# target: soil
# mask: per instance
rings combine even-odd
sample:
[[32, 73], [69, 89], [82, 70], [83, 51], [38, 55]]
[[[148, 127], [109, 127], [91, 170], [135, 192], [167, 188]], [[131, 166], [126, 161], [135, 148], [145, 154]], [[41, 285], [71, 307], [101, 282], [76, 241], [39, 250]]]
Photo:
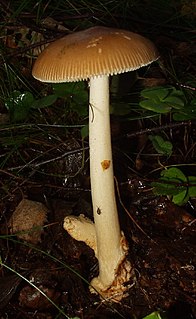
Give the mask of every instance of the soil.
[[[92, 219], [92, 213], [89, 188], [79, 192], [79, 196], [69, 194], [65, 199], [52, 197], [54, 191], [45, 186], [28, 184], [18, 190], [5, 202], [1, 204], [2, 235], [9, 234], [7, 219], [11, 216], [21, 197], [21, 193], [30, 199], [42, 201], [48, 210], [46, 226], [42, 229], [41, 239], [36, 245], [24, 240], [20, 240], [16, 237], [2, 236], [0, 240], [1, 259], [19, 274], [15, 274], [5, 267], [1, 267], [0, 296], [0, 308], [1, 318], [34, 318], [38, 319], [65, 318], [63, 314], [59, 315], [59, 307], [70, 318], [77, 317], [86, 319], [95, 318], [140, 318], [156, 310], [167, 314], [168, 318], [195, 319], [196, 309], [194, 305], [195, 271], [195, 216], [186, 209], [176, 206], [168, 198], [155, 196], [146, 187], [142, 179], [134, 177], [119, 185], [122, 196], [119, 200], [119, 210], [121, 225], [129, 243], [129, 258], [134, 269], [136, 280], [130, 284], [128, 296], [118, 303], [102, 300], [96, 295], [92, 295], [89, 291], [88, 282], [98, 273], [98, 266], [97, 261], [92, 250], [83, 243], [75, 241], [64, 230], [62, 226], [64, 217], [70, 214], [77, 214], [84, 213]], [[40, 290], [55, 303], [56, 307], [41, 294]], [[121, 205], [122, 200], [126, 205], [126, 211]], [[42, 193], [47, 198], [44, 202]]]

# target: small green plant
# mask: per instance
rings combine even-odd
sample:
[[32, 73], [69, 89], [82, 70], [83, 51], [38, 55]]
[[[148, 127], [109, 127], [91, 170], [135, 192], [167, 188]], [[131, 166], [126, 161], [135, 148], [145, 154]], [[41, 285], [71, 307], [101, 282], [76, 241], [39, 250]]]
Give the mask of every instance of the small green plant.
[[161, 312], [156, 311], [144, 317], [143, 319], [164, 319], [164, 317], [159, 313]]
[[[176, 114], [183, 114], [190, 115], [190, 110], [187, 111], [186, 99], [185, 98], [184, 94], [181, 90], [177, 90], [175, 87], [171, 86], [167, 87], [157, 86], [158, 87], [148, 88], [141, 91], [141, 95], [142, 99], [139, 104], [142, 108], [158, 113], [165, 114], [172, 111], [175, 115], [175, 119], [176, 118]], [[190, 109], [192, 109], [192, 106], [190, 106]], [[194, 115], [196, 116], [196, 111]]]
[[187, 101], [183, 92], [179, 90], [174, 87], [170, 86], [171, 87], [158, 87], [148, 88], [141, 91], [141, 95], [142, 99], [139, 104], [142, 108], [161, 114], [166, 114], [172, 111], [173, 119], [177, 121], [182, 120], [190, 120], [196, 118], [196, 99], [193, 98], [191, 101]]
[[32, 93], [28, 91], [20, 92], [22, 91], [13, 91], [11, 95], [5, 100], [5, 107], [6, 107], [8, 111], [10, 116], [10, 120], [12, 123], [16, 123], [21, 122], [27, 120], [31, 110], [46, 107], [51, 105], [56, 101], [57, 97], [56, 95], [50, 95], [43, 97], [39, 99], [35, 99]]
[[149, 138], [153, 145], [156, 151], [161, 155], [171, 156], [173, 147], [172, 143], [170, 141], [164, 140], [162, 136], [158, 135], [150, 135]]
[[174, 112], [173, 117], [174, 120], [176, 121], [191, 120], [196, 119], [196, 98], [193, 98], [191, 102], [190, 103], [186, 105], [186, 107], [179, 110], [177, 111], [179, 112]]
[[13, 91], [5, 100], [5, 106], [8, 110], [10, 117], [10, 122], [15, 123], [21, 122], [27, 120], [29, 116], [31, 111], [38, 109], [45, 108], [52, 105], [56, 102], [58, 98], [62, 98], [68, 103], [71, 110], [75, 112], [80, 116], [86, 116], [88, 108], [88, 94], [84, 87], [84, 83], [62, 83], [58, 84], [53, 84], [53, 93], [43, 97], [36, 99], [31, 92], [27, 91], [22, 92], [17, 90]]
[[166, 195], [170, 197], [173, 203], [174, 203], [180, 206], [185, 204], [188, 202], [189, 198], [194, 197], [196, 196], [196, 176], [187, 176], [179, 169], [175, 167], [171, 167], [171, 168], [165, 170], [161, 172], [161, 177], [160, 177], [158, 182], [153, 182], [150, 184], [154, 187], [153, 192], [157, 195]]
[[183, 92], [181, 90], [177, 90], [173, 87], [154, 87], [152, 88], [148, 88], [141, 91], [141, 96], [145, 99], [141, 101], [140, 102], [140, 106], [146, 109], [159, 113], [167, 113], [171, 111], [173, 109], [178, 110], [183, 108], [185, 104]]

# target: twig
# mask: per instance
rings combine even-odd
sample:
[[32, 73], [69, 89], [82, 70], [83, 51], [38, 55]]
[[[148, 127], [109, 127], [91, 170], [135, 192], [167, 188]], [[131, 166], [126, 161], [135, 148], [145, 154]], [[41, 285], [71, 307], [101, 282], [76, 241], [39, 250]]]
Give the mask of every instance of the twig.
[[61, 155], [51, 159], [49, 159], [40, 163], [35, 164], [31, 165], [34, 168], [36, 168], [49, 163], [53, 162], [57, 160], [59, 160], [67, 156], [77, 153], [81, 152], [89, 148], [90, 147], [85, 147], [78, 149], [69, 151]]
[[176, 85], [177, 85], [184, 88], [194, 91], [196, 90], [196, 87], [191, 87], [191, 86], [180, 83], [176, 83]]
[[160, 131], [173, 128], [184, 126], [191, 126], [191, 121], [181, 121], [183, 122], [176, 123], [172, 123], [156, 127], [150, 128], [145, 129], [131, 133], [125, 134], [127, 135], [120, 136], [114, 139], [117, 140], [125, 138], [130, 138], [138, 136], [144, 134], [153, 132]]
[[2, 173], [11, 177], [15, 179], [21, 180], [23, 178], [18, 176], [17, 176], [5, 170], [0, 169], [0, 173]]

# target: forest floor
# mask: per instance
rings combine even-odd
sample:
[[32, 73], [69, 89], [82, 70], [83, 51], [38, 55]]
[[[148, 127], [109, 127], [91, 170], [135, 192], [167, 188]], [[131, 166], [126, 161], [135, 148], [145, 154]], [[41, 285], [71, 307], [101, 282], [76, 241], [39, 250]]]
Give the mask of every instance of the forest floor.
[[[37, 7], [28, 0], [28, 6], [1, 2], [1, 57], [0, 72], [1, 76], [0, 123], [0, 319], [33, 319], [77, 318], [84, 319], [128, 318], [138, 319], [159, 310], [161, 318], [196, 319], [195, 294], [195, 266], [196, 198], [190, 196], [183, 205], [178, 205], [173, 202], [171, 193], [167, 196], [154, 193], [151, 183], [157, 179], [163, 168], [176, 166], [182, 170], [186, 176], [196, 176], [196, 116], [177, 122], [173, 121], [171, 112], [153, 117], [143, 115], [136, 119], [136, 114], [128, 113], [126, 104], [132, 95], [122, 96], [122, 114], [112, 112], [111, 121], [115, 173], [117, 184], [117, 198], [120, 222], [129, 244], [129, 258], [135, 273], [135, 281], [131, 283], [126, 297], [117, 304], [89, 292], [89, 281], [98, 274], [98, 263], [93, 251], [83, 243], [75, 241], [62, 229], [65, 216], [72, 214], [78, 215], [82, 213], [92, 219], [88, 150], [88, 136], [82, 139], [80, 128], [86, 124], [86, 111], [82, 114], [71, 100], [71, 96], [60, 98], [51, 106], [28, 110], [28, 114], [23, 110], [17, 113], [9, 108], [10, 97], [16, 91], [22, 94], [26, 92], [33, 94], [36, 98], [51, 94], [52, 88], [33, 79], [31, 75], [32, 65], [37, 55], [37, 51], [34, 58], [27, 49], [33, 50], [37, 49], [36, 42], [32, 42], [32, 32], [43, 44], [72, 30], [85, 28], [96, 24], [127, 29], [143, 34], [154, 42], [160, 53], [160, 61], [139, 72], [131, 88], [134, 103], [138, 103], [141, 90], [151, 86], [166, 87], [171, 86], [182, 91], [186, 101], [195, 101], [195, 69], [194, 16], [195, 1], [173, 1], [168, 8], [162, 0], [159, 4], [150, 1], [137, 1], [131, 6], [124, 0], [124, 8], [101, 4], [97, 0], [92, 8], [87, 1], [80, 5], [75, 1], [69, 2], [67, 10], [61, 2], [55, 7], [48, 1], [47, 6], [41, 1]], [[160, 136], [166, 137], [173, 145], [172, 155], [158, 154], [148, 137], [149, 133], [153, 134], [154, 127]], [[16, 227], [13, 231], [13, 217], [18, 206], [25, 199], [43, 204], [41, 215], [32, 214], [33, 208], [26, 207], [23, 214], [15, 218]], [[49, 16], [48, 9], [52, 10], [50, 16], [53, 20], [44, 25], [37, 22], [41, 16], [47, 20]], [[33, 232], [27, 233], [30, 224], [36, 226]], [[159, 20], [155, 14], [162, 8]], [[63, 7], [64, 16], [59, 13]], [[38, 6], [40, 15], [38, 20]]]

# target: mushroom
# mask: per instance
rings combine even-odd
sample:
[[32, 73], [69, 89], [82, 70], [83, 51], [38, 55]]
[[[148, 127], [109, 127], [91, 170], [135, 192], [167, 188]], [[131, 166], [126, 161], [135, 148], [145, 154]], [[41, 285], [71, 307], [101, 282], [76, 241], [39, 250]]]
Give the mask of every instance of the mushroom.
[[64, 221], [64, 227], [73, 238], [86, 242], [93, 249], [98, 260], [99, 268], [99, 275], [91, 281], [91, 292], [97, 292], [104, 298], [109, 298], [114, 301], [120, 300], [126, 293], [128, 286], [124, 284], [134, 278], [134, 274], [131, 264], [127, 258], [128, 246], [126, 239], [120, 228], [115, 196], [114, 178], [111, 141], [110, 124], [109, 101], [109, 76], [112, 75], [135, 70], [143, 66], [145, 66], [158, 59], [158, 54], [156, 49], [152, 42], [145, 38], [135, 33], [119, 29], [96, 26], [83, 31], [70, 34], [50, 44], [39, 56], [34, 65], [32, 73], [35, 78], [41, 81], [53, 83], [78, 81], [85, 80], [89, 80], [89, 136], [90, 158], [90, 173], [94, 223], [83, 216], [76, 217], [72, 216], [66, 217]]

